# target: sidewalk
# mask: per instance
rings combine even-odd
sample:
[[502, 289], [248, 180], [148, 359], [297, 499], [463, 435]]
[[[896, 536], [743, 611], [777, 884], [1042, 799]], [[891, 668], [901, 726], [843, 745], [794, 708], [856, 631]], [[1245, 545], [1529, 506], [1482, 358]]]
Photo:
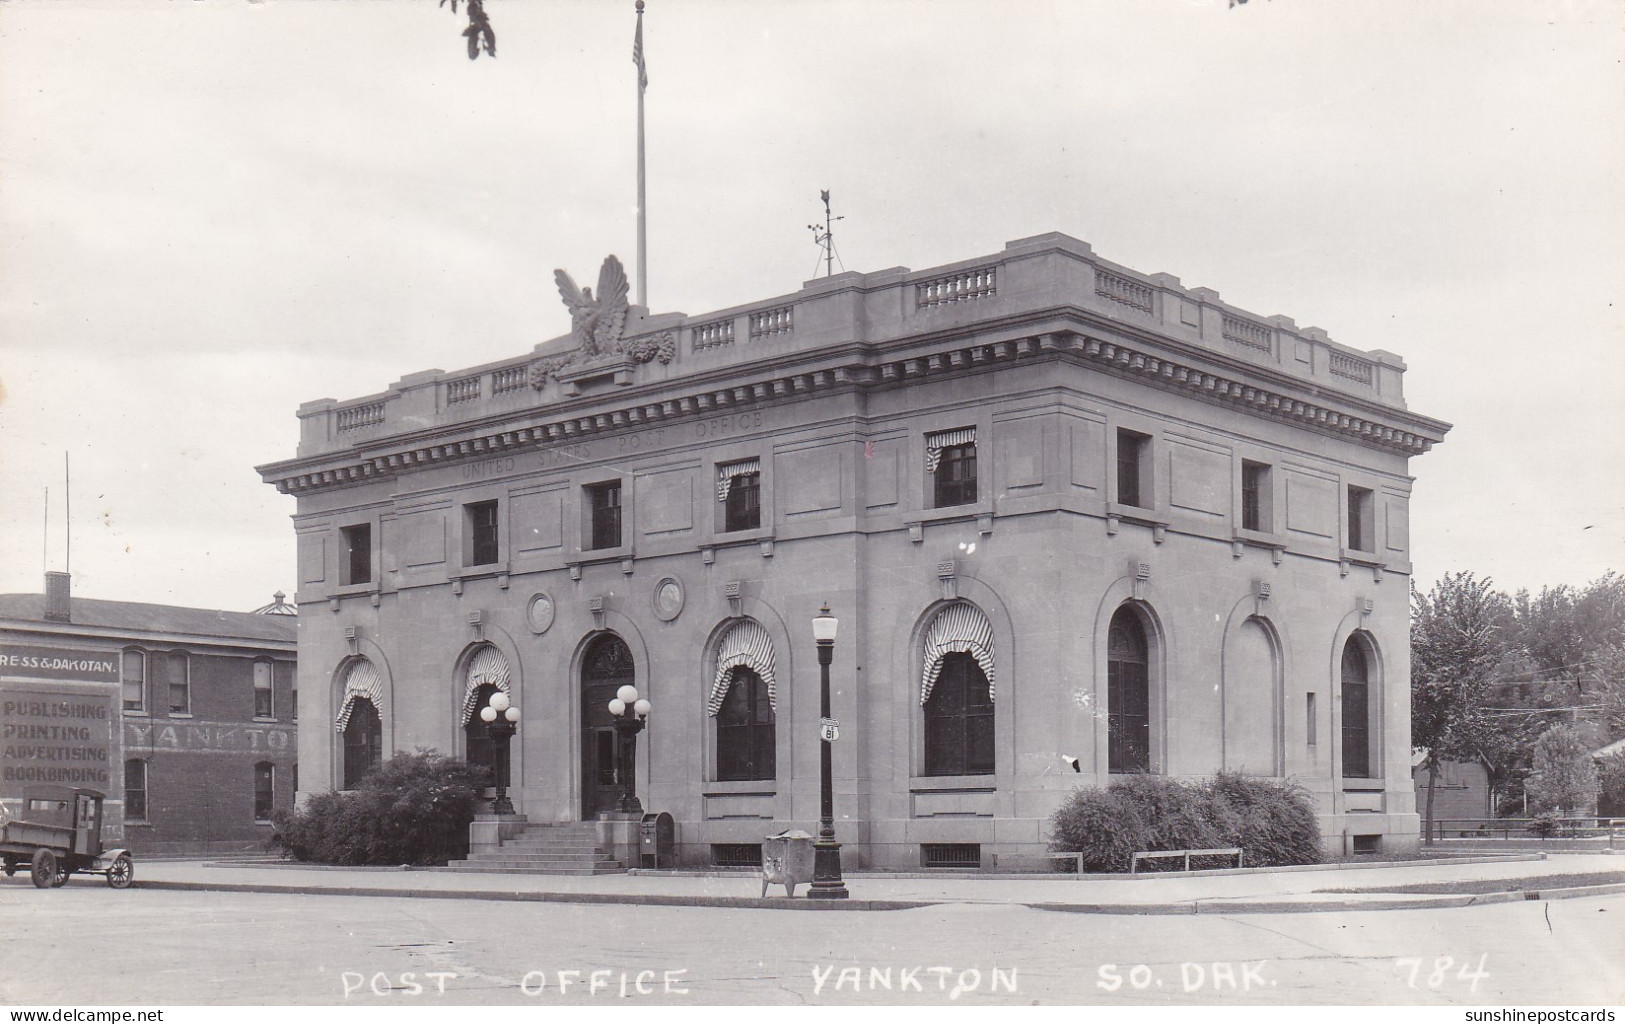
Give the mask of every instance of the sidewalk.
[[[1537, 896], [1518, 891], [1473, 895], [1438, 895], [1391, 893], [1330, 893], [1316, 891], [1480, 879], [1516, 879], [1625, 870], [1625, 857], [1602, 854], [1534, 855], [1508, 858], [1366, 864], [1311, 870], [1302, 868], [1240, 873], [1208, 872], [1169, 876], [1122, 876], [1077, 878], [1066, 874], [992, 878], [850, 873], [844, 877], [851, 898], [843, 901], [807, 900], [807, 886], [798, 886], [795, 900], [784, 899], [784, 886], [773, 886], [763, 900], [759, 876], [750, 873], [702, 874], [645, 871], [600, 876], [565, 876], [510, 873], [465, 873], [426, 868], [339, 868], [291, 864], [238, 864], [227, 861], [136, 861], [137, 888], [553, 902], [821, 910], [899, 910], [942, 904], [1004, 904], [1060, 911], [1113, 914], [1249, 913], [1456, 907], [1528, 899], [1549, 899], [1625, 892], [1625, 884], [1541, 889]], [[95, 876], [74, 879], [74, 886], [101, 884]]]

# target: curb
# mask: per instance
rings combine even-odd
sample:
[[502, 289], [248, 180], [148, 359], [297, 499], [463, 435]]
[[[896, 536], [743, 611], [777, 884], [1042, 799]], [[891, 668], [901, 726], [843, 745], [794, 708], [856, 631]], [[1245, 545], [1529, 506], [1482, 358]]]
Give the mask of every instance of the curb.
[[879, 900], [813, 900], [809, 899], [685, 896], [651, 894], [523, 892], [492, 890], [460, 891], [355, 887], [281, 885], [136, 880], [132, 888], [157, 890], [215, 892], [235, 892], [330, 896], [386, 897], [425, 899], [458, 899], [490, 901], [583, 904], [604, 904], [816, 911], [877, 911], [904, 910], [941, 905], [949, 901]]
[[137, 880], [133, 888], [153, 890], [262, 893], [300, 895], [482, 900], [486, 901], [812, 911], [892, 911], [961, 904], [1021, 906], [1040, 911], [1105, 915], [1190, 915], [1290, 913], [1441, 909], [1515, 902], [1568, 899], [1625, 893], [1625, 883], [1570, 888], [1471, 894], [1425, 894], [1390, 900], [1293, 901], [1289, 900], [1198, 900], [1174, 903], [1070, 903], [1013, 901], [1003, 904], [958, 900], [895, 900], [873, 899], [823, 900], [718, 896], [679, 896], [654, 894], [523, 892], [492, 890], [455, 891], [352, 886], [346, 887]]

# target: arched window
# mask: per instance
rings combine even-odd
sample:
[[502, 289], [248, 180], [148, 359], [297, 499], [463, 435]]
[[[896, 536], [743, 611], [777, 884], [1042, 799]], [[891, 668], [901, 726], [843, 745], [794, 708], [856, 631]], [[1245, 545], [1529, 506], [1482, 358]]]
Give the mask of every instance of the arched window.
[[145, 821], [147, 817], [147, 763], [139, 759], [132, 759], [124, 761], [125, 808], [125, 820]]
[[939, 674], [924, 705], [924, 774], [929, 776], [987, 774], [995, 772], [993, 691], [985, 673], [972, 654], [955, 652], [943, 655]]
[[1108, 740], [1108, 768], [1111, 773], [1149, 772], [1151, 750], [1149, 664], [1148, 645], [1143, 625], [1136, 614], [1127, 607], [1115, 612], [1109, 628], [1107, 668]]
[[367, 697], [356, 697], [349, 705], [348, 720], [343, 728], [343, 790], [356, 789], [365, 774], [381, 762], [382, 733], [380, 716], [376, 707]]
[[471, 765], [482, 765], [496, 772], [495, 747], [490, 735], [489, 727], [479, 716], [479, 709], [486, 707], [489, 703], [492, 695], [500, 691], [495, 685], [487, 683], [479, 686], [474, 692], [475, 704], [464, 722], [466, 762]]
[[191, 700], [189, 666], [189, 657], [184, 651], [174, 651], [165, 656], [161, 663], [165, 678], [168, 712], [173, 715], [191, 715]]
[[465, 740], [466, 762], [472, 765], [483, 765], [496, 774], [495, 747], [486, 724], [479, 716], [480, 710], [489, 705], [491, 697], [498, 691], [512, 696], [509, 665], [500, 650], [488, 643], [477, 648], [468, 659], [464, 668], [464, 698], [461, 711]]
[[1342, 772], [1345, 778], [1371, 778], [1370, 727], [1369, 661], [1363, 644], [1357, 637], [1350, 637], [1344, 648], [1341, 663], [1341, 685], [1342, 689], [1341, 712]]
[[353, 789], [367, 771], [380, 762], [382, 757], [382, 729], [381, 710], [384, 706], [384, 684], [376, 666], [363, 656], [348, 661], [343, 670], [343, 688], [334, 728], [342, 736], [343, 752], [340, 768], [343, 789]]
[[739, 666], [730, 670], [731, 678], [717, 715], [717, 778], [722, 781], [775, 779], [775, 715], [767, 686], [756, 672], [747, 667]]
[[147, 711], [145, 694], [146, 674], [146, 654], [139, 649], [131, 649], [123, 650], [121, 661], [122, 698], [123, 710], [142, 712]]
[[254, 817], [256, 821], [268, 821], [271, 817], [274, 805], [274, 765], [270, 762], [259, 762], [254, 765]]

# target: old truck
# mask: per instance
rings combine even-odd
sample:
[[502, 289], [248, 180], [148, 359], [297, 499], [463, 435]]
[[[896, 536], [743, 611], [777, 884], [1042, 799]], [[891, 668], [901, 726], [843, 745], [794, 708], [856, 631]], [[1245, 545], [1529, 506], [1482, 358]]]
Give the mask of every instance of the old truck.
[[4, 820], [0, 810], [0, 856], [5, 876], [10, 877], [25, 863], [37, 888], [61, 887], [74, 872], [103, 874], [109, 886], [119, 890], [130, 886], [134, 878], [133, 859], [127, 849], [103, 849], [101, 834], [104, 794], [93, 790], [51, 786], [42, 786], [25, 792], [20, 815], [14, 820]]

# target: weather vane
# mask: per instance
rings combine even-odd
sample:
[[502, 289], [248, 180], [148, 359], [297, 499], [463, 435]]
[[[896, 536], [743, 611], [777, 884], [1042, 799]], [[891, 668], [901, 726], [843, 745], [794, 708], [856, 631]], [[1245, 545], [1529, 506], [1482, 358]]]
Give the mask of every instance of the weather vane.
[[814, 233], [815, 242], [822, 250], [822, 258], [826, 264], [826, 276], [832, 276], [832, 265], [835, 255], [832, 226], [834, 221], [842, 220], [845, 216], [831, 216], [830, 191], [826, 189], [820, 192], [826, 215], [824, 225], [809, 224], [808, 228]]

